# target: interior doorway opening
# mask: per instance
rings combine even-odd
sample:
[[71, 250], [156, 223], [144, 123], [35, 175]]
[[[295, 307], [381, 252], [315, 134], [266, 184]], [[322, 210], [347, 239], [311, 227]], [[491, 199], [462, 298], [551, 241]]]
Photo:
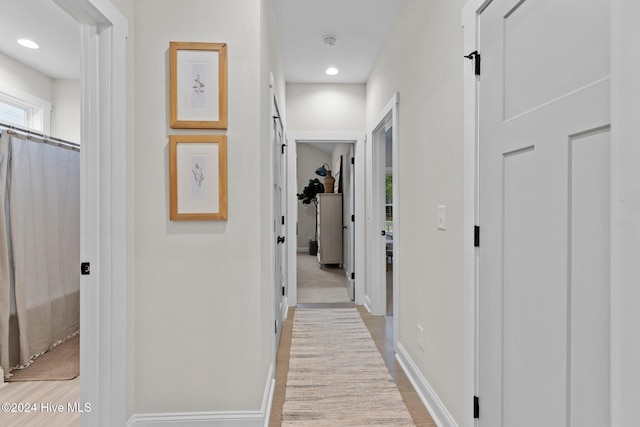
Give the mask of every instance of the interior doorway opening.
[[355, 265], [354, 250], [354, 225], [350, 218], [354, 218], [353, 182], [353, 142], [298, 142], [297, 147], [297, 186], [298, 204], [296, 273], [299, 304], [350, 303], [355, 300], [354, 271]]
[[398, 95], [396, 92], [382, 110], [376, 125], [372, 131], [372, 141], [370, 145], [371, 185], [369, 186], [367, 211], [370, 213], [368, 217], [369, 243], [367, 247], [367, 269], [368, 279], [366, 289], [365, 302], [372, 314], [378, 316], [393, 315], [394, 349], [397, 344], [398, 330], [398, 264], [400, 259], [399, 252], [400, 224], [398, 220], [398, 188], [399, 184], [398, 167], [398, 130], [397, 115]]
[[[287, 216], [289, 220], [287, 233], [292, 243], [288, 247], [288, 274], [289, 292], [287, 302], [290, 307], [306, 301], [322, 301], [313, 299], [315, 290], [311, 289], [311, 299], [302, 291], [302, 300], [299, 299], [301, 293], [298, 288], [298, 259], [312, 269], [314, 273], [331, 274], [336, 284], [331, 292], [340, 293], [340, 298], [344, 303], [362, 305], [364, 298], [364, 269], [364, 134], [356, 133], [332, 134], [322, 135], [314, 133], [311, 134], [287, 134], [288, 155], [287, 159], [288, 193]], [[310, 180], [316, 180], [325, 187], [325, 177], [316, 174], [316, 169], [320, 173], [331, 170], [331, 178], [336, 180], [326, 185], [334, 188], [334, 193], [323, 193], [319, 198], [319, 208], [312, 202], [305, 204], [300, 201], [296, 195], [303, 192]], [[331, 227], [338, 242], [334, 240], [331, 247], [337, 251], [339, 258], [322, 258], [323, 223], [330, 220], [322, 218], [323, 206], [332, 212], [329, 216], [335, 221]], [[317, 253], [309, 254], [309, 240], [313, 241], [319, 238], [320, 258]], [[314, 152], [317, 157], [305, 160], [305, 152]], [[315, 225], [318, 218], [320, 225]]]
[[385, 133], [385, 160], [384, 162], [385, 166], [384, 170], [385, 182], [384, 188], [385, 196], [385, 204], [384, 208], [385, 224], [384, 230], [386, 239], [385, 244], [385, 268], [386, 272], [385, 276], [386, 280], [385, 286], [386, 290], [386, 315], [393, 315], [393, 264], [394, 257], [393, 232], [394, 226], [393, 205], [394, 194], [393, 191], [393, 178], [394, 174], [393, 165], [393, 129], [389, 128]]

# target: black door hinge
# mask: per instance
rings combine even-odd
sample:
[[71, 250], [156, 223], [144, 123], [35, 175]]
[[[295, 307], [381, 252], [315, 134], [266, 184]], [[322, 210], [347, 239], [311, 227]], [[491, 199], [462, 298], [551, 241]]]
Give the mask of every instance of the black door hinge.
[[281, 224], [284, 225], [285, 225], [285, 216], [282, 216], [281, 219]]
[[81, 263], [81, 275], [90, 275], [90, 263], [88, 262], [85, 262]]
[[479, 247], [480, 245], [480, 227], [478, 226], [474, 226], [474, 247]]
[[355, 159], [353, 156], [351, 159], [351, 164], [354, 165], [355, 163]]
[[285, 296], [285, 288], [286, 287], [282, 286], [282, 296]]
[[355, 272], [352, 272], [351, 275], [351, 280], [355, 280]]
[[478, 396], [474, 396], [473, 403], [474, 406], [473, 407], [474, 419], [479, 419], [480, 413], [479, 401], [479, 397]]
[[276, 335], [278, 332], [278, 323], [276, 319], [274, 326], [276, 328], [274, 328], [275, 330], [274, 331]]
[[285, 147], [288, 145], [286, 144], [281, 144], [281, 154], [284, 154], [285, 152]]
[[355, 222], [355, 215], [351, 215], [351, 222]]
[[464, 57], [471, 60], [474, 60], [475, 70], [475, 75], [479, 76], [481, 73], [481, 56], [478, 52], [477, 50], [467, 55], [464, 56]]

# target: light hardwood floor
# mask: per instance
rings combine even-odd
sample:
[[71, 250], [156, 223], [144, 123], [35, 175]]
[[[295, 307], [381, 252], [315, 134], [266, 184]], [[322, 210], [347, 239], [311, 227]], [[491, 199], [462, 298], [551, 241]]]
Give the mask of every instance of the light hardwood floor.
[[67, 381], [37, 381], [5, 383], [0, 389], [0, 403], [2, 407], [0, 411], [0, 426], [23, 427], [80, 427], [80, 414], [76, 409], [80, 402], [80, 377]]

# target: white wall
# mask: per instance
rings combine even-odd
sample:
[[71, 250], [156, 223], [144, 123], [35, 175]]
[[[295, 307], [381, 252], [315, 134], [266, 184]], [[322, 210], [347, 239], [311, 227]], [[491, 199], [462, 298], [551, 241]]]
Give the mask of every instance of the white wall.
[[[367, 130], [372, 132], [379, 114], [395, 92], [399, 92], [399, 168], [395, 173], [402, 190], [397, 196], [399, 210], [393, 213], [401, 225], [400, 247], [401, 259], [396, 259], [399, 281], [399, 341], [457, 423], [462, 426], [463, 414], [463, 403], [463, 229], [463, 104], [461, 8], [465, 0], [407, 0], [367, 84]], [[436, 205], [447, 205], [447, 231], [436, 230]], [[417, 324], [425, 330], [425, 350], [420, 350], [417, 344]]]
[[68, 141], [80, 144], [80, 122], [81, 118], [80, 99], [80, 81], [76, 79], [54, 79], [52, 87], [53, 101], [51, 116], [51, 135]]
[[[288, 83], [286, 92], [287, 100], [287, 132], [321, 133], [325, 134], [339, 132], [365, 132], [365, 125], [366, 87], [362, 84], [310, 84]], [[326, 161], [333, 169], [334, 161], [329, 153], [325, 154], [304, 144], [298, 144], [297, 150], [298, 160], [298, 194], [307, 185], [309, 178], [316, 178], [315, 169]], [[298, 201], [298, 237], [297, 244], [298, 248], [308, 247], [308, 238], [313, 235], [315, 224], [313, 205], [303, 205]]]
[[357, 84], [301, 84], [287, 83], [287, 132], [297, 131], [308, 132], [365, 132], [365, 100], [366, 92], [365, 85]]
[[42, 99], [49, 102], [53, 101], [53, 91], [52, 87], [53, 83], [51, 78], [20, 62], [10, 57], [0, 53], [0, 81], [2, 85], [11, 87]]
[[[269, 192], [263, 153], [265, 140], [263, 115], [268, 101], [264, 96], [268, 76], [262, 75], [261, 44], [262, 22], [271, 18], [262, 15], [261, 4], [248, 0], [230, 2], [221, 0], [136, 0], [135, 5], [135, 137], [135, 337], [135, 413], [260, 410], [267, 379], [272, 329], [264, 321], [270, 312], [270, 277], [263, 277], [263, 249], [270, 230], [265, 224], [262, 193]], [[217, 222], [169, 221], [168, 134], [225, 133], [221, 131], [172, 130], [168, 126], [169, 41], [227, 42], [228, 46], [229, 101], [228, 168], [229, 220]]]

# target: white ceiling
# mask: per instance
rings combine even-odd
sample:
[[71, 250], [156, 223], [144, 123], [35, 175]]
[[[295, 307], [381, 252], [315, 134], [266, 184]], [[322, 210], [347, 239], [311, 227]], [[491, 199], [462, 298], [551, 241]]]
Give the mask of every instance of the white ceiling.
[[[0, 26], [0, 52], [28, 65], [44, 74], [54, 78], [79, 78], [80, 70], [80, 32], [78, 24], [65, 12], [51, 0], [0, 0], [0, 12], [2, 19]], [[16, 43], [19, 38], [30, 39], [39, 44], [40, 48], [36, 50], [26, 48]]]
[[[278, 24], [278, 30], [283, 59], [286, 81], [296, 83], [365, 83], [368, 79], [369, 75], [387, 36], [388, 32], [405, 0], [274, 0]], [[329, 35], [333, 36], [337, 39], [334, 47], [326, 47], [323, 40]], [[324, 71], [330, 66], [336, 66], [340, 71], [336, 76], [327, 76]]]
[[[394, 21], [401, 6], [407, 0], [274, 0], [286, 82], [303, 83], [365, 83], [368, 78], [391, 25]], [[51, 0], [0, 0], [2, 20], [0, 27], [0, 52], [12, 57], [53, 78], [78, 78], [80, 67], [79, 55], [80, 45], [78, 24]], [[29, 38], [41, 45], [39, 50], [30, 50], [17, 44], [17, 38]], [[334, 36], [336, 40], [335, 46], [327, 48], [323, 40], [326, 35]], [[340, 71], [336, 76], [327, 76], [324, 71], [330, 66], [336, 66]]]

